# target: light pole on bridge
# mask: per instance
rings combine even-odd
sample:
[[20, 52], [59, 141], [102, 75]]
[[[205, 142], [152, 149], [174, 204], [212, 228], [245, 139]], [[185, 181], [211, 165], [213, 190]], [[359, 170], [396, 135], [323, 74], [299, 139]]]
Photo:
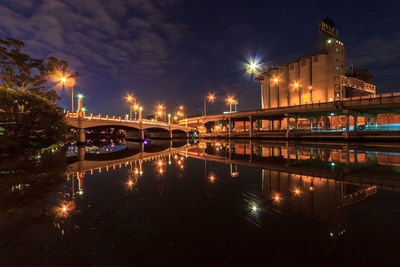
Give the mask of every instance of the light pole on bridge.
[[209, 95], [204, 97], [204, 116], [208, 115], [207, 114], [207, 107], [206, 103], [207, 105], [207, 100], [211, 103], [213, 103], [215, 100], [215, 95], [211, 93]]

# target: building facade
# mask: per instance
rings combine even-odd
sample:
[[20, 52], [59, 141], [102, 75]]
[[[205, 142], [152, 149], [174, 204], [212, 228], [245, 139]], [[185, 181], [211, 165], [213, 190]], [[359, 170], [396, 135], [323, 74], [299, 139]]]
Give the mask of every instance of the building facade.
[[314, 102], [334, 101], [349, 97], [372, 94], [375, 95], [376, 87], [372, 84], [373, 78], [367, 70], [354, 71], [352, 65], [346, 68], [346, 49], [345, 45], [339, 38], [338, 30], [334, 28], [334, 22], [326, 17], [319, 25], [319, 36], [318, 51], [277, 66], [271, 67], [264, 67], [263, 71], [255, 75], [255, 79], [261, 83], [261, 94], [262, 108], [264, 109], [289, 106]]

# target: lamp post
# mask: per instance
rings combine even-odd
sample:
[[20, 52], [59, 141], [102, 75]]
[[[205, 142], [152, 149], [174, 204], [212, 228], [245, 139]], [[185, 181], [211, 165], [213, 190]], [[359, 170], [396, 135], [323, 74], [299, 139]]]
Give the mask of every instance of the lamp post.
[[74, 90], [75, 80], [72, 78], [67, 77], [63, 76], [62, 76], [59, 81], [60, 82], [65, 86], [67, 85], [71, 86], [71, 93], [72, 91], [71, 97], [71, 101], [72, 101], [71, 105], [72, 113], [74, 113]]
[[237, 100], [236, 100], [232, 97], [228, 97], [226, 100], [227, 104], [229, 104], [230, 108], [230, 113], [232, 113], [232, 104], [234, 104], [235, 106], [235, 111], [237, 111], [236, 105], [237, 105], [238, 104]]
[[167, 116], [165, 108], [161, 103], [158, 107], [158, 109], [156, 113], [158, 116], [158, 117], [162, 118], [163, 113], [164, 115], [164, 120], [162, 121], [166, 122], [167, 121], [166, 116]]
[[208, 115], [207, 114], [207, 110], [206, 112], [207, 105], [206, 107], [207, 100], [211, 103], [213, 103], [215, 99], [215, 95], [211, 93], [209, 94], [207, 95], [209, 96], [205, 96], [204, 99], [204, 116]]
[[130, 119], [132, 120], [133, 107], [134, 109], [135, 107], [135, 121], [136, 119], [136, 107], [138, 107], [137, 103], [136, 98], [131, 96], [132, 95], [128, 95], [126, 98], [127, 102], [128, 101], [130, 105]]
[[139, 121], [142, 121], [142, 112], [143, 108], [141, 107], [139, 107]]

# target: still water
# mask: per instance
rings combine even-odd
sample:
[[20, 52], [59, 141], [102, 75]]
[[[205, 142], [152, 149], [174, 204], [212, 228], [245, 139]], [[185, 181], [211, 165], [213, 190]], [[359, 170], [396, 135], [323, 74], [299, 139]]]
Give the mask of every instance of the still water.
[[5, 158], [0, 161], [0, 266], [112, 266], [119, 265], [224, 266], [242, 265], [247, 266], [287, 265], [322, 266], [374, 266], [399, 266], [400, 222], [400, 144], [341, 144], [202, 141], [150, 141], [143, 143], [126, 142], [122, 140], [91, 140], [86, 147], [70, 146], [28, 157]]

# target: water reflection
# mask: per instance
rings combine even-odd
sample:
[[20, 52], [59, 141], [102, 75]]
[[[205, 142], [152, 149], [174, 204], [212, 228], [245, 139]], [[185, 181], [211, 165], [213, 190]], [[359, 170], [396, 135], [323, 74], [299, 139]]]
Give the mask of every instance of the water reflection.
[[[233, 235], [239, 240], [234, 245], [243, 250], [249, 248], [263, 253], [272, 239], [277, 247], [294, 246], [299, 243], [287, 244], [286, 240], [294, 236], [295, 229], [301, 229], [296, 238], [302, 242], [314, 237], [313, 250], [316, 254], [322, 241], [324, 253], [340, 246], [335, 240], [341, 240], [357, 228], [350, 216], [357, 206], [373, 202], [381, 190], [399, 192], [400, 149], [394, 145], [375, 145], [366, 147], [358, 144], [298, 144], [286, 143], [209, 141], [188, 143], [184, 141], [152, 141], [146, 144], [116, 140], [92, 140], [85, 146], [72, 145], [65, 149], [34, 156], [28, 160], [23, 158], [0, 163], [1, 169], [0, 195], [2, 205], [0, 211], [1, 247], [17, 254], [24, 250], [36, 251], [33, 240], [44, 246], [36, 255], [44, 255], [50, 249], [55, 255], [66, 250], [76, 252], [74, 246], [66, 245], [63, 240], [80, 243], [97, 256], [105, 251], [82, 237], [92, 236], [91, 231], [105, 238], [100, 242], [118, 244], [115, 249], [107, 248], [110, 254], [120, 254], [118, 263], [127, 262], [122, 255], [140, 247], [145, 251], [179, 254], [187, 244], [192, 244], [193, 251], [209, 246], [227, 253], [213, 256], [224, 257], [232, 248], [223, 243]], [[92, 261], [96, 263], [116, 263], [115, 258], [102, 256], [100, 261]], [[54, 248], [48, 249], [48, 244], [55, 242]], [[36, 228], [42, 234], [37, 238]], [[315, 233], [322, 235], [316, 240]], [[211, 233], [222, 233], [218, 237]], [[254, 244], [245, 242], [257, 240]]]

